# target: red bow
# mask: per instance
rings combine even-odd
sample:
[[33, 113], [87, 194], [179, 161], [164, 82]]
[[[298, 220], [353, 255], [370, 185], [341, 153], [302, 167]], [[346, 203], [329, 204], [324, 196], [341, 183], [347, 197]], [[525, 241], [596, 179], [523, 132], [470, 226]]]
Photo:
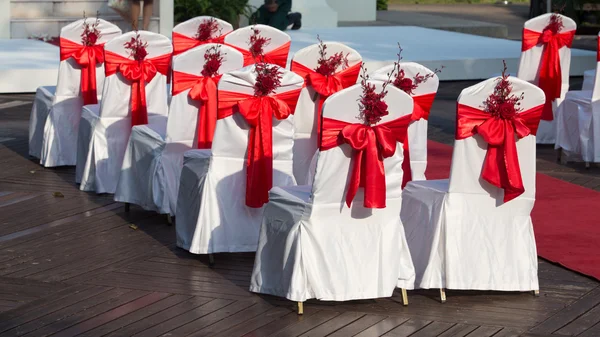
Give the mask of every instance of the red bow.
[[559, 51], [563, 46], [571, 47], [575, 33], [574, 30], [556, 34], [553, 34], [551, 30], [547, 29], [542, 32], [538, 32], [527, 29], [523, 29], [522, 51], [528, 50], [537, 45], [544, 45], [539, 71], [539, 82], [538, 86], [543, 90], [546, 95], [546, 101], [541, 120], [553, 121], [552, 102], [561, 96], [562, 79]]
[[173, 47], [173, 55], [177, 55], [182, 53], [188, 50], [198, 46], [210, 43], [217, 43], [222, 44], [224, 43], [224, 39], [227, 34], [222, 35], [208, 40], [202, 41], [196, 39], [173, 31], [172, 35]]
[[60, 38], [60, 58], [62, 62], [72, 57], [82, 68], [80, 81], [81, 93], [84, 105], [93, 104], [98, 104], [97, 94], [96, 65], [104, 63], [104, 44], [99, 44], [92, 46], [85, 46], [74, 42], [64, 38]]
[[139, 62], [109, 51], [105, 51], [105, 71], [107, 77], [119, 72], [127, 79], [131, 82], [131, 96], [130, 100], [131, 110], [131, 120], [132, 126], [146, 124], [148, 123], [147, 106], [146, 102], [145, 83], [149, 82], [153, 79], [157, 72], [166, 76], [169, 70], [171, 54], [167, 54]]
[[598, 38], [597, 43], [597, 62], [600, 62], [600, 38]]
[[[264, 62], [271, 64], [275, 64], [285, 69], [287, 62], [288, 54], [290, 49], [291, 43], [289, 40], [288, 42], [284, 44], [269, 52], [264, 53]], [[256, 60], [253, 56], [249, 50], [240, 48], [236, 46], [228, 45], [239, 51], [243, 54], [244, 60], [244, 66], [255, 64]]]
[[495, 186], [504, 190], [504, 202], [508, 202], [522, 194], [525, 190], [522, 181], [517, 152], [515, 135], [519, 139], [529, 135], [535, 135], [537, 131], [544, 105], [540, 105], [514, 115], [514, 117], [507, 119], [495, 117], [484, 111], [466, 105], [458, 104], [457, 112], [456, 140], [467, 138], [479, 133], [488, 144], [488, 148], [481, 175], [483, 179]]
[[329, 118], [323, 118], [323, 130], [320, 150], [325, 151], [338, 146], [344, 143], [348, 144], [355, 150], [353, 156], [352, 173], [346, 197], [346, 203], [349, 208], [360, 186], [364, 188], [364, 208], [386, 208], [386, 192], [385, 169], [383, 159], [392, 156], [396, 150], [396, 142], [404, 142], [407, 138], [407, 129], [411, 119], [411, 115], [407, 115], [395, 120], [374, 126], [370, 126], [362, 124], [353, 124]]
[[329, 76], [326, 76], [316, 72], [300, 63], [293, 61], [290, 69], [306, 80], [306, 84], [311, 85], [314, 90], [319, 94], [319, 98], [316, 118], [317, 122], [317, 139], [320, 140], [321, 134], [321, 120], [322, 106], [324, 102], [330, 95], [356, 84], [361, 68], [361, 62]]
[[198, 112], [197, 127], [197, 149], [210, 149], [212, 144], [217, 117], [217, 83], [223, 75], [218, 75], [214, 77], [204, 77], [182, 72], [173, 71], [173, 95], [176, 95], [186, 90], [192, 88], [187, 95], [193, 100], [200, 101], [201, 105]]
[[235, 107], [246, 120], [250, 127], [247, 160], [246, 203], [247, 207], [259, 208], [268, 202], [268, 193], [272, 186], [272, 175], [273, 171], [272, 164], [272, 128], [273, 118], [280, 120], [286, 119], [290, 115], [294, 113], [296, 103], [300, 93], [300, 89], [274, 95], [259, 97], [241, 93], [226, 91], [218, 91], [219, 119], [233, 115]]

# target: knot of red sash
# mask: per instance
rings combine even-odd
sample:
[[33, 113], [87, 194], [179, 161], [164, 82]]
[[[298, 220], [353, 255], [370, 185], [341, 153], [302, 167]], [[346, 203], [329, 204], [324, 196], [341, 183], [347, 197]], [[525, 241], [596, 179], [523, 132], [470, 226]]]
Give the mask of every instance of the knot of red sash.
[[177, 55], [182, 53], [188, 50], [204, 44], [213, 43], [224, 44], [224, 39], [227, 34], [224, 34], [210, 39], [204, 40], [199, 40], [195, 38], [191, 37], [175, 32], [172, 33], [173, 49], [173, 55]]
[[96, 65], [104, 63], [104, 44], [89, 46], [79, 44], [64, 38], [60, 38], [60, 54], [61, 62], [72, 57], [81, 68], [80, 89], [84, 105], [93, 104], [97, 104], [97, 92]]
[[345, 143], [354, 149], [352, 157], [352, 170], [346, 197], [346, 203], [349, 208], [360, 186], [364, 188], [364, 197], [363, 206], [367, 208], [386, 208], [386, 187], [384, 159], [393, 156], [396, 150], [397, 142], [406, 142], [408, 126], [411, 120], [411, 115], [407, 115], [392, 121], [373, 126], [355, 123], [350, 123], [328, 118], [323, 118], [323, 132], [320, 150], [325, 151]]
[[105, 55], [105, 65], [106, 77], [119, 72], [128, 80], [131, 82], [131, 97], [130, 102], [132, 126], [146, 124], [148, 123], [148, 116], [146, 99], [145, 84], [153, 79], [158, 72], [166, 76], [169, 70], [171, 54], [167, 54], [153, 58], [142, 60], [144, 61], [137, 61], [106, 50]]
[[[262, 56], [264, 60], [264, 63], [275, 64], [283, 68], [285, 68], [287, 64], [287, 60], [291, 44], [289, 40], [288, 42], [268, 52], [265, 52]], [[244, 49], [236, 46], [231, 45], [229, 46], [241, 52], [244, 58], [244, 66], [247, 66], [256, 63], [256, 59], [248, 49]]]
[[457, 113], [457, 121], [456, 140], [464, 139], [479, 134], [488, 143], [488, 147], [481, 175], [484, 180], [495, 186], [504, 190], [504, 202], [508, 202], [522, 194], [525, 190], [523, 185], [517, 153], [516, 140], [527, 136], [536, 134], [538, 126], [542, 113], [543, 105], [538, 106], [519, 113], [494, 116], [485, 111], [465, 105], [458, 104]]
[[232, 115], [237, 107], [237, 111], [244, 117], [250, 127], [246, 167], [246, 206], [258, 209], [268, 202], [268, 193], [272, 186], [273, 180], [273, 151], [272, 136], [273, 118], [280, 120], [288, 118], [294, 111], [297, 100], [300, 93], [300, 89], [267, 96], [257, 96], [227, 91], [219, 91], [218, 95], [219, 105], [219, 120]]

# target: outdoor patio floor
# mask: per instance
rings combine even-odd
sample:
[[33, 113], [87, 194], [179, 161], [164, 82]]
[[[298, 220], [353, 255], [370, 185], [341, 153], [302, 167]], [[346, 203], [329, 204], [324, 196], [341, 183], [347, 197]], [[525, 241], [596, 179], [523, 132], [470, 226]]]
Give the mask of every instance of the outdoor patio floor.
[[[175, 227], [167, 225], [166, 217], [134, 207], [127, 214], [122, 204], [113, 201], [112, 196], [81, 192], [74, 183], [74, 167], [45, 169], [28, 156], [28, 121], [33, 95], [0, 95], [0, 336], [246, 336], [520, 336], [554, 336], [561, 335], [600, 336], [600, 282], [542, 260], [539, 261], [540, 297], [535, 297], [530, 293], [447, 291], [448, 301], [444, 304], [439, 303], [437, 291], [408, 291], [410, 306], [402, 306], [399, 291], [392, 298], [337, 303], [313, 301], [305, 303], [305, 315], [297, 316], [295, 303], [270, 296], [259, 296], [248, 291], [254, 254], [216, 254], [216, 267], [209, 267], [207, 256], [195, 256], [175, 247]], [[472, 82], [443, 82], [430, 118], [430, 138], [440, 142], [451, 143], [457, 93]], [[600, 170], [596, 165], [587, 171], [580, 165], [560, 165], [554, 162], [554, 151], [548, 147], [540, 147], [538, 153], [538, 171], [600, 191]]]

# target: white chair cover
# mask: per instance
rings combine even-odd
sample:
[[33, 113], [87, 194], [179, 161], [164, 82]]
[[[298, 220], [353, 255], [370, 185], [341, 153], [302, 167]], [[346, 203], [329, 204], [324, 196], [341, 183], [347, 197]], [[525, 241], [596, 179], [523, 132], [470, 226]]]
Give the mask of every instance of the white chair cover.
[[[76, 165], [76, 149], [78, 129], [83, 103], [80, 90], [81, 68], [73, 58], [69, 58], [60, 62], [58, 75], [57, 86], [41, 87], [37, 89], [30, 120], [29, 133], [29, 154], [40, 159], [40, 163], [47, 167], [70, 165]], [[66, 26], [61, 29], [60, 38], [81, 45], [81, 38], [84, 28], [83, 23], [93, 24], [97, 18], [88, 18], [76, 21]], [[121, 30], [116, 26], [100, 18], [98, 28], [101, 34], [97, 44], [103, 44], [121, 34]], [[97, 64], [96, 69], [97, 95], [100, 100], [104, 79], [104, 64]]]
[[[166, 133], [158, 133], [152, 126], [144, 125], [134, 126], [127, 146], [115, 195], [115, 201], [134, 203], [146, 209], [168, 214], [175, 214], [177, 194], [184, 153], [191, 149], [197, 148], [197, 132], [199, 108], [202, 103], [191, 99], [189, 96], [190, 88], [173, 96], [170, 105], [170, 110], [167, 123]], [[200, 76], [205, 63], [204, 56], [207, 50], [218, 44], [205, 44], [173, 57], [173, 70], [190, 74]], [[225, 56], [219, 72], [224, 73], [242, 68], [243, 55], [231, 47], [220, 45], [220, 50]]]
[[[309, 84], [302, 89], [295, 112], [295, 124], [294, 147], [293, 151], [294, 157], [294, 175], [298, 184], [308, 184], [307, 175], [311, 161], [318, 147], [317, 130], [318, 123], [315, 117], [318, 116], [319, 96]], [[319, 52], [319, 45], [316, 44], [302, 49], [294, 54], [292, 62], [298, 63], [310, 69], [314, 69], [318, 66]], [[341, 52], [348, 55], [348, 68], [362, 63], [362, 57], [355, 50], [340, 43], [334, 42], [326, 42], [328, 56], [332, 56], [336, 53]], [[342, 71], [341, 66], [337, 71]]]
[[291, 37], [287, 34], [275, 28], [269, 26], [257, 24], [258, 25], [248, 26], [237, 29], [225, 36], [224, 43], [233, 47], [241, 51], [245, 56], [245, 66], [256, 63], [248, 53], [249, 47], [249, 40], [253, 33], [253, 29], [257, 29], [260, 31], [260, 35], [271, 40], [264, 48], [263, 51], [266, 55], [287, 45], [289, 50], [289, 45], [291, 42]]
[[[249, 128], [243, 117], [236, 113], [231, 116], [218, 120], [211, 150], [192, 150], [185, 153], [177, 201], [176, 218], [177, 245], [195, 254], [202, 254], [224, 252], [247, 252], [256, 251], [261, 220], [264, 208], [248, 208], [245, 203], [246, 181], [246, 155], [248, 146]], [[294, 185], [292, 157], [294, 124], [293, 115], [284, 120], [273, 120], [273, 186], [283, 186]], [[219, 84], [219, 90], [253, 94], [253, 88], [256, 78], [253, 65], [224, 75]], [[282, 69], [283, 75], [280, 88], [275, 93], [281, 93], [300, 89], [304, 83], [302, 78], [292, 72]]]
[[[541, 63], [541, 59], [544, 46], [539, 45], [521, 53], [517, 77], [521, 79], [537, 85], [539, 81], [539, 70]], [[569, 79], [571, 56], [571, 49], [565, 45], [559, 51], [560, 62], [562, 75], [561, 97], [556, 99], [553, 103], [553, 112], [562, 101], [569, 88]], [[554, 144], [556, 137], [556, 122], [541, 120], [537, 133], [537, 143], [544, 144]], [[531, 19], [525, 22], [524, 28], [538, 32], [542, 32], [549, 22], [552, 14], [548, 13]], [[576, 29], [576, 23], [570, 18], [559, 14], [555, 14], [561, 16], [564, 27], [559, 31], [562, 33]]]
[[[516, 141], [520, 169], [525, 190], [524, 194], [503, 204], [503, 190], [495, 187], [480, 178], [488, 144], [478, 135], [466, 139], [455, 140], [450, 179], [442, 180], [416, 181], [408, 183], [404, 190], [401, 216], [416, 271], [415, 288], [436, 288], [517, 291], [538, 290], [536, 244], [530, 215], [535, 199], [535, 177], [536, 149], [535, 136], [531, 135]], [[496, 85], [496, 79], [492, 78], [464, 89], [458, 99], [458, 103], [479, 109]], [[541, 89], [525, 81], [510, 77], [515, 95], [525, 94], [521, 106], [524, 111], [545, 103], [545, 95]]]
[[585, 70], [583, 75], [584, 79], [584, 80], [582, 84], [582, 91], [589, 91], [593, 90], [593, 89], [595, 82], [596, 69]]
[[[363, 206], [363, 190], [359, 189], [350, 208], [345, 205], [346, 191], [350, 178], [353, 149], [346, 144], [318, 153], [317, 165], [312, 186], [279, 187], [271, 189], [270, 200], [265, 209], [250, 287], [250, 291], [284, 297], [297, 302], [312, 298], [340, 301], [384, 297], [391, 297], [395, 287], [413, 289], [415, 275], [402, 224], [399, 217], [402, 200], [402, 176], [403, 146], [398, 142], [394, 156], [384, 159], [386, 182], [386, 209], [368, 209]], [[359, 112], [357, 101], [363, 90], [359, 84], [330, 96], [325, 103], [323, 111], [324, 117], [357, 124]], [[389, 85], [385, 100], [389, 107], [389, 115], [384, 117], [380, 123], [388, 122], [412, 113], [412, 98], [400, 90]], [[382, 82], [372, 82], [380, 89]]]
[[[130, 105], [131, 83], [118, 72], [107, 77], [103, 89], [103, 99], [100, 105], [90, 105], [84, 106], [82, 114], [82, 125], [80, 129], [77, 153], [77, 168], [76, 179], [80, 179], [81, 184], [80, 189], [86, 191], [95, 191], [99, 193], [114, 193], [116, 188], [123, 160], [131, 130], [131, 109]], [[148, 116], [148, 126], [160, 134], [165, 134], [168, 107], [167, 100], [167, 77], [158, 71], [154, 77], [145, 87]], [[172, 53], [171, 40], [161, 35], [144, 31], [139, 32], [142, 40], [148, 43], [147, 49], [148, 54], [147, 59], [154, 58]], [[135, 37], [136, 32], [129, 32], [114, 39], [105, 45], [105, 50], [115, 53], [124, 57], [130, 57], [129, 52], [124, 47], [124, 43]]]
[[[217, 40], [221, 40], [224, 35], [228, 34], [233, 31], [232, 25], [227, 22], [220, 19], [209, 16], [199, 16], [180, 23], [173, 28], [173, 32], [174, 52], [176, 55], [186, 50], [178, 50], [178, 47], [176, 45], [177, 33], [185, 37], [192, 39], [196, 39], [196, 34], [197, 36], [199, 26], [206, 21], [211, 19], [216, 21], [219, 29], [218, 33], [215, 33], [214, 40], [207, 41], [213, 43], [218, 43], [223, 41], [215, 41]], [[190, 44], [191, 48], [194, 48], [192, 44]], [[202, 42], [198, 42], [199, 45]]]
[[[576, 160], [582, 160], [588, 163], [593, 162], [600, 162], [600, 76], [596, 75], [599, 73], [600, 62], [598, 62], [595, 72], [594, 83], [591, 90], [573, 91], [566, 92], [565, 98], [559, 106], [555, 114], [557, 125], [557, 138], [555, 146], [556, 149], [561, 149], [567, 157], [571, 157]], [[598, 38], [600, 42], [600, 33]]]
[[[408, 130], [408, 135], [410, 151], [410, 165], [412, 176], [412, 180], [426, 180], [425, 173], [427, 165], [427, 132], [428, 120], [422, 118], [411, 123]], [[400, 68], [405, 71], [405, 76], [412, 79], [418, 74], [421, 75], [434, 74], [427, 81], [419, 85], [413, 92], [411, 96], [417, 100], [421, 97], [426, 97], [431, 94], [436, 95], [439, 85], [439, 78], [433, 71], [420, 64], [412, 62], [400, 62]], [[393, 64], [385, 67], [381, 68], [370, 75], [372, 80], [387, 81], [388, 75], [394, 68]]]

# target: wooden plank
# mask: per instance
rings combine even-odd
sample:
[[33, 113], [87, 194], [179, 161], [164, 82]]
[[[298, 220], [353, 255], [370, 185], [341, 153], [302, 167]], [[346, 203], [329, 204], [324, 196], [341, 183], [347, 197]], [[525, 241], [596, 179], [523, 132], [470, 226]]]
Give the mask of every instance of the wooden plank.
[[480, 326], [480, 327], [476, 329], [467, 336], [472, 337], [488, 337], [493, 336], [503, 328], [498, 327]]
[[275, 307], [270, 309], [264, 313], [244, 322], [238, 324], [213, 336], [216, 337], [221, 337], [242, 336], [252, 332], [272, 322], [280, 320], [284, 316], [290, 313], [289, 309], [281, 307]]
[[295, 310], [277, 320], [276, 320], [257, 329], [247, 333], [242, 336], [247, 337], [253, 337], [270, 336], [278, 331], [282, 330], [287, 327], [293, 325], [302, 321], [313, 315], [315, 315], [321, 311], [317, 310], [312, 307], [306, 307], [303, 315], [298, 315]]
[[394, 329], [385, 334], [384, 336], [397, 337], [402, 337], [409, 336], [429, 325], [431, 321], [422, 320], [414, 319], [410, 319]]
[[[203, 317], [191, 323], [188, 328], [194, 327], [194, 332], [189, 335], [189, 337], [208, 336], [213, 336], [233, 326], [243, 323], [264, 313], [273, 308], [273, 306], [267, 303], [260, 302], [235, 313], [236, 308], [232, 305], [228, 306]], [[179, 329], [174, 331], [174, 335], [178, 335]], [[240, 305], [242, 308], [246, 305]]]
[[366, 315], [347, 325], [328, 336], [331, 337], [340, 337], [353, 336], [365, 330], [383, 320], [387, 317], [386, 316], [374, 315]]
[[521, 336], [523, 332], [522, 330], [508, 328], [504, 328], [492, 336], [495, 337], [517, 337]]
[[393, 329], [409, 320], [409, 318], [399, 317], [389, 317], [385, 319], [367, 329], [356, 335], [356, 337], [375, 337], [381, 336], [385, 334]]
[[415, 333], [410, 336], [413, 337], [423, 337], [438, 336], [442, 334], [450, 329], [455, 325], [454, 323], [438, 322], [432, 322], [423, 328], [419, 330]]
[[473, 331], [479, 327], [475, 325], [470, 325], [464, 324], [458, 323], [460, 324], [455, 324], [454, 326], [442, 333], [437, 336], [440, 337], [464, 337], [471, 333]]
[[587, 330], [600, 323], [600, 304], [599, 304], [579, 317], [560, 329], [555, 332], [555, 334], [566, 335], [579, 335], [583, 333]]
[[359, 319], [365, 315], [361, 313], [351, 312], [345, 312], [334, 318], [299, 336], [306, 337], [322, 337], [327, 336], [332, 333], [342, 328], [347, 325], [352, 323]]
[[340, 315], [340, 312], [321, 310], [318, 315], [312, 315], [303, 319], [298, 321], [296, 324], [290, 325], [282, 329], [271, 335], [271, 337], [283, 337], [298, 336], [332, 319]]

